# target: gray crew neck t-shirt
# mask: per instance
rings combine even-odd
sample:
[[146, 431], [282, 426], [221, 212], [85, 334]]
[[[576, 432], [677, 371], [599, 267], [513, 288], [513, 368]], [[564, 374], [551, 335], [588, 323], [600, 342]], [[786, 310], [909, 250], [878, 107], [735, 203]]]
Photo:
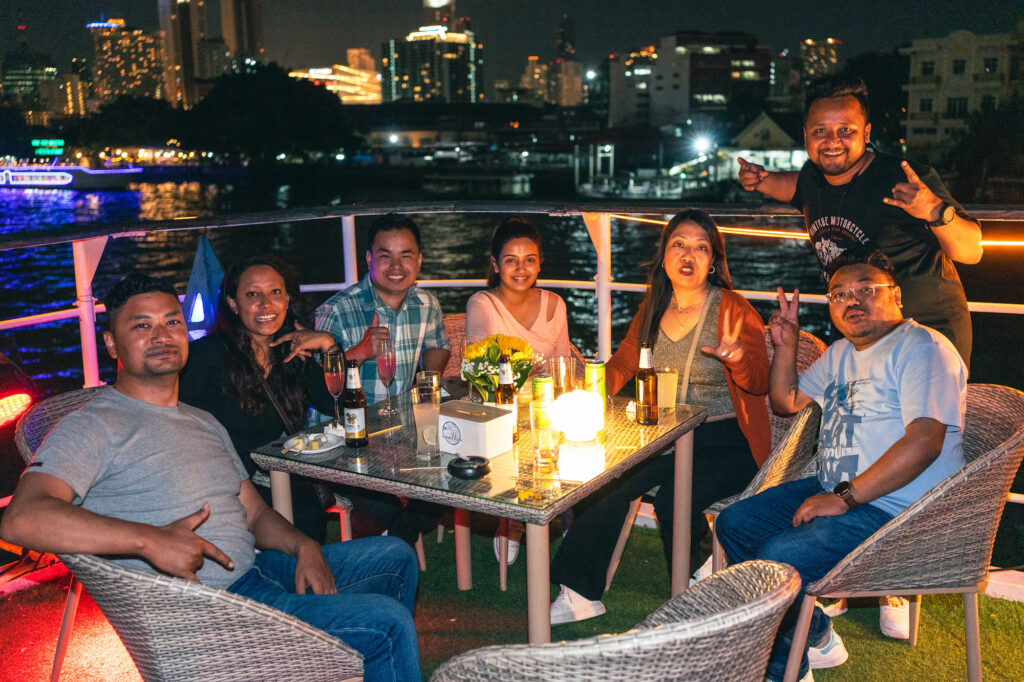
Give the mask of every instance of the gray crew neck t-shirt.
[[[66, 415], [46, 437], [26, 473], [41, 472], [55, 476], [69, 485], [75, 493], [73, 503], [105, 516], [157, 526], [166, 525], [200, 509], [204, 502], [210, 503], [210, 516], [195, 532], [221, 549], [234, 561], [235, 569], [230, 572], [208, 557], [196, 575], [203, 584], [226, 589], [251, 567], [254, 557], [254, 539], [248, 529], [245, 510], [239, 498], [240, 483], [247, 478], [246, 471], [234, 451], [226, 431], [209, 413], [181, 403], [174, 407], [161, 407], [129, 397], [109, 387], [79, 410]], [[138, 559], [122, 559], [120, 563], [135, 568], [152, 571], [150, 564]]]

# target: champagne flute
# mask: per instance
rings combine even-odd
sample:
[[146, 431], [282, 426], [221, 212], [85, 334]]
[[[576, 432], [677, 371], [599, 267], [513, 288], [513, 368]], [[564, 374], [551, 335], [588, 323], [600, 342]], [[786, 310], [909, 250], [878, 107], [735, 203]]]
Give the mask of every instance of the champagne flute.
[[322, 352], [321, 362], [328, 391], [334, 399], [335, 415], [334, 426], [339, 427], [343, 424], [340, 416], [338, 400], [344, 389], [346, 376], [345, 357], [344, 352]]
[[390, 388], [394, 380], [396, 372], [396, 357], [393, 343], [391, 339], [382, 339], [378, 341], [377, 350], [377, 366], [379, 378], [385, 385], [387, 389], [387, 397], [384, 406], [380, 408], [378, 414], [381, 416], [389, 417], [397, 413], [396, 409], [392, 407], [391, 401]]

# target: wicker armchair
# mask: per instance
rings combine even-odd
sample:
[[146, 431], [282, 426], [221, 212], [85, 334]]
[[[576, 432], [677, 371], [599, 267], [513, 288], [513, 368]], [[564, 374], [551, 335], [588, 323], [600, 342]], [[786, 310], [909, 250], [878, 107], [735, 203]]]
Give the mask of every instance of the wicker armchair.
[[[51, 429], [67, 414], [80, 408], [90, 401], [101, 391], [108, 390], [106, 386], [74, 390], [48, 398], [34, 406], [22, 416], [16, 427], [15, 440], [18, 451], [28, 466], [33, 460], [37, 449]], [[81, 594], [82, 584], [72, 575], [51, 671], [51, 680], [55, 681], [59, 679], [69, 639]]]
[[921, 593], [963, 593], [968, 679], [981, 680], [980, 640], [976, 597], [987, 581], [994, 538], [1009, 490], [1024, 454], [1024, 393], [1011, 388], [986, 384], [968, 385], [966, 423], [963, 437], [964, 467], [933, 488], [852, 551], [823, 578], [807, 586], [785, 679], [795, 681], [816, 597], [849, 597], [900, 594], [917, 595], [911, 603], [910, 644], [916, 643]]
[[688, 680], [763, 680], [772, 643], [781, 618], [799, 590], [799, 578], [791, 566], [765, 561], [752, 561], [730, 567], [668, 601], [634, 629], [622, 634], [547, 644], [494, 646], [469, 651], [445, 662], [432, 677], [430, 682], [481, 682], [489, 680], [515, 680], [523, 682], [604, 681], [641, 682]]
[[82, 581], [118, 634], [145, 680], [320, 680], [332, 682], [362, 678], [362, 656], [339, 639], [278, 610], [243, 597], [191, 581], [130, 569], [89, 554], [59, 555], [68, 568]]
[[[816, 407], [807, 408], [796, 415], [782, 416], [774, 414], [766, 396], [770, 421], [772, 449], [768, 459], [748, 486], [742, 493], [719, 501], [704, 511], [712, 528], [719, 512], [733, 502], [779, 482], [776, 476], [793, 468], [803, 469], [809, 462], [813, 462], [814, 444], [820, 419], [820, 410]], [[606, 589], [609, 589], [625, 548], [626, 542], [639, 510], [641, 498], [632, 502], [611, 559], [606, 576]], [[808, 367], [823, 354], [826, 347], [822, 341], [809, 332], [801, 331], [798, 349], [797, 367], [802, 370]], [[713, 533], [712, 568], [715, 572], [724, 566], [724, 555]], [[764, 329], [769, 361], [774, 351], [769, 326]]]

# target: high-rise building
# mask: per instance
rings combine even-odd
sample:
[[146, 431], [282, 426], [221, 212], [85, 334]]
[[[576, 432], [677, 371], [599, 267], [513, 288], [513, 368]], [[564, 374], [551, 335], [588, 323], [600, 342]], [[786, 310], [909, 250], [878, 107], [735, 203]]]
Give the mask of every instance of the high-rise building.
[[658, 46], [651, 45], [624, 53], [610, 64], [609, 123], [613, 126], [643, 126], [656, 127], [679, 124], [692, 116], [722, 111], [735, 100], [760, 101], [768, 97], [771, 54], [767, 48], [759, 45], [754, 35], [730, 32], [711, 33], [684, 31], [661, 38]]
[[465, 103], [481, 102], [484, 97], [482, 72], [483, 46], [477, 42], [467, 19], [461, 17], [457, 22], [425, 26], [401, 39], [392, 39], [382, 45], [383, 87], [383, 98], [385, 102], [399, 101]]
[[899, 53], [910, 56], [909, 83], [903, 87], [908, 95], [907, 115], [905, 120], [907, 153], [914, 158], [934, 163], [939, 161], [957, 133], [965, 129], [970, 112], [995, 108], [1000, 102], [1016, 93], [1024, 93], [1024, 21], [1016, 33], [977, 35], [965, 30], [958, 30], [942, 38], [914, 40], [909, 47], [901, 48]]
[[367, 48], [348, 48], [346, 52], [347, 63], [349, 68], [361, 71], [370, 72], [377, 74], [376, 64]]
[[70, 73], [61, 73], [57, 79], [42, 81], [39, 88], [40, 101], [44, 109], [51, 114], [59, 116], [83, 116], [86, 111], [88, 95], [88, 84], [82, 81], [78, 74]]
[[232, 58], [236, 59], [247, 58], [262, 60], [265, 51], [263, 31], [263, 11], [262, 0], [220, 0], [221, 12], [221, 21], [223, 37]]
[[39, 104], [40, 92], [40, 83], [57, 80], [59, 71], [53, 59], [48, 55], [37, 52], [30, 47], [27, 40], [22, 39], [17, 48], [4, 54], [3, 63], [2, 90], [5, 96], [12, 99], [24, 107], [28, 108]]
[[548, 83], [549, 64], [541, 62], [539, 56], [528, 56], [527, 65], [520, 79], [515, 100], [539, 106], [548, 101], [549, 81]]
[[806, 82], [825, 76], [834, 75], [838, 70], [842, 41], [831, 37], [817, 40], [808, 38], [800, 43], [800, 53], [803, 76]]
[[579, 106], [583, 100], [583, 67], [575, 58], [575, 34], [573, 18], [567, 14], [563, 14], [556, 33], [556, 57], [549, 67], [549, 82], [548, 101], [561, 106]]
[[159, 35], [128, 27], [123, 18], [112, 18], [86, 25], [92, 35], [94, 51], [93, 82], [97, 98], [102, 101], [110, 101], [121, 95], [137, 97], [159, 98], [163, 96], [164, 72], [164, 59]]
[[[329, 91], [335, 93], [341, 100], [343, 104], [378, 104], [382, 101], [380, 73], [372, 69], [367, 71], [351, 67], [351, 60], [349, 66], [335, 65], [329, 68], [314, 68], [307, 70], [296, 70], [289, 73], [290, 77], [300, 79], [309, 80], [315, 84], [324, 87]], [[353, 50], [349, 50], [350, 56]]]
[[164, 39], [165, 75], [165, 97], [173, 104], [179, 105], [184, 108], [190, 108], [198, 102], [197, 80], [200, 76], [200, 42], [206, 38], [206, 25], [204, 0], [158, 0], [160, 24]]

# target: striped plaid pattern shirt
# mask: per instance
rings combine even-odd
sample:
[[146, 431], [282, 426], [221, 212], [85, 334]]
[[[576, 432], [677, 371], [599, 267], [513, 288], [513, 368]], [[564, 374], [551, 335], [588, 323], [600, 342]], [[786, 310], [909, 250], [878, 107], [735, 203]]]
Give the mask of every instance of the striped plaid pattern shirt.
[[[368, 274], [356, 284], [334, 295], [315, 310], [315, 329], [331, 333], [347, 350], [359, 343], [373, 319], [375, 313], [379, 315], [379, 324], [388, 328], [395, 347], [396, 363], [396, 375], [392, 388], [392, 396], [411, 389], [423, 349], [449, 348], [442, 320], [442, 313], [438, 300], [433, 294], [413, 286], [407, 292], [400, 308], [397, 312], [380, 299]], [[376, 362], [366, 361], [360, 367], [361, 382], [369, 405], [387, 398], [387, 388], [378, 378]]]

